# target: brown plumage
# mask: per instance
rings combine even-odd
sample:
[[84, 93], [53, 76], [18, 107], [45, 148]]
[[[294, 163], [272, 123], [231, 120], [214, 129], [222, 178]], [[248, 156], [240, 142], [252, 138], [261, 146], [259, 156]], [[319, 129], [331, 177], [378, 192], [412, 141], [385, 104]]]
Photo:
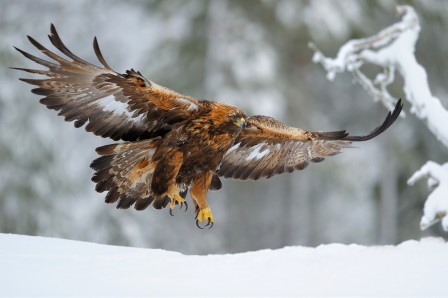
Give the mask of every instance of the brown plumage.
[[205, 220], [210, 227], [213, 223], [213, 217], [206, 200], [207, 190], [219, 190], [222, 186], [219, 177], [239, 179], [250, 179], [269, 178], [273, 175], [305, 168], [309, 162], [321, 162], [325, 157], [337, 154], [344, 148], [350, 147], [353, 141], [365, 141], [382, 133], [396, 120], [402, 109], [401, 100], [397, 104], [394, 111], [388, 114], [383, 124], [366, 136], [351, 136], [345, 131], [323, 132], [312, 132], [290, 127], [268, 116], [248, 116], [239, 108], [212, 101], [196, 99], [173, 91], [144, 78], [141, 73], [132, 69], [120, 74], [111, 69], [101, 54], [96, 38], [93, 43], [95, 53], [103, 67], [94, 66], [70, 52], [58, 36], [55, 27], [51, 25], [50, 41], [66, 58], [52, 52], [30, 37], [30, 42], [44, 54], [55, 61], [47, 61], [15, 48], [26, 57], [48, 69], [44, 70], [14, 68], [27, 72], [47, 76], [43, 79], [20, 79], [37, 87], [32, 92], [43, 97], [39, 102], [56, 111], [68, 121], [74, 121], [76, 128], [85, 125], [86, 130], [100, 136], [125, 142], [99, 147], [96, 151], [101, 156], [92, 162], [91, 167], [96, 171], [92, 179], [96, 184], [96, 191], [107, 192], [106, 203], [116, 203], [117, 208], [128, 208], [132, 206], [141, 211], [151, 205], [158, 210], [170, 205], [170, 212], [177, 204], [184, 205], [188, 189], [196, 209], [197, 223]]

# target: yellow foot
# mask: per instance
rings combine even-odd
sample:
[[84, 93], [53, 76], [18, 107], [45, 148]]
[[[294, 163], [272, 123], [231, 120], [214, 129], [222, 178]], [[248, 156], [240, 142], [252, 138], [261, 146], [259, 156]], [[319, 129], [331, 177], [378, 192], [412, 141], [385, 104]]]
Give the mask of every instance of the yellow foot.
[[181, 204], [185, 203], [185, 199], [183, 198], [178, 194], [174, 194], [173, 197], [170, 197], [170, 208], [173, 209], [174, 209], [176, 204]]
[[204, 226], [209, 226], [210, 229], [213, 225], [213, 216], [211, 211], [209, 207], [208, 207], [200, 210], [199, 211], [197, 215], [196, 224], [199, 227], [197, 228], [203, 229], [203, 228], [199, 226], [199, 222], [206, 221], [207, 221], [207, 224]]
[[169, 196], [170, 200], [170, 207], [169, 212], [171, 216], [175, 216], [174, 215], [172, 211], [175, 207], [177, 203], [178, 204], [180, 205], [180, 209], [182, 209], [183, 205], [185, 205], [185, 211], [189, 210], [188, 209], [188, 205], [184, 198], [183, 198], [178, 194], [174, 194], [173, 197]]

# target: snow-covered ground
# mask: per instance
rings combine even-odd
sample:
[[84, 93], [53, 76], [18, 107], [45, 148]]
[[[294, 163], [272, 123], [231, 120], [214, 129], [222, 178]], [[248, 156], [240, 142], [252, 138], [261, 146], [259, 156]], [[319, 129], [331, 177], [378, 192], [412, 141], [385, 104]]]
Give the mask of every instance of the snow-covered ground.
[[348, 296], [448, 296], [448, 244], [439, 239], [430, 238], [419, 241], [410, 240], [396, 246], [367, 246], [334, 244], [320, 246], [316, 248], [300, 247], [291, 247], [275, 250], [265, 250], [229, 255], [189, 256], [174, 252], [160, 250], [111, 246], [67, 240], [4, 234], [0, 234], [0, 296], [252, 296], [256, 295], [267, 296]]

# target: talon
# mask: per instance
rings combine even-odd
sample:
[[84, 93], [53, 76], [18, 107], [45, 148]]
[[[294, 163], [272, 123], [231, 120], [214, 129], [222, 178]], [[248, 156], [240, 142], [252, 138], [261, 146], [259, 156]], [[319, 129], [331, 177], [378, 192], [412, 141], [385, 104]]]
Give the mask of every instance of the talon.
[[179, 204], [180, 206], [180, 208], [181, 210], [184, 202], [186, 204], [185, 200], [178, 194], [174, 194], [171, 198], [171, 196], [169, 196], [170, 202], [170, 213], [173, 217], [173, 214], [171, 210], [175, 208], [175, 206]]
[[211, 229], [213, 226], [214, 222], [210, 220], [212, 219], [208, 218], [208, 222], [204, 227], [210, 226], [209, 227], [208, 229]]
[[207, 220], [207, 224], [203, 227], [209, 226], [210, 229], [213, 225], [213, 216], [211, 211], [210, 208], [207, 207], [200, 210], [199, 211], [196, 216], [196, 223], [198, 227], [200, 227], [199, 226], [198, 222], [202, 222], [203, 220]]
[[186, 201], [184, 202], [185, 206], [185, 211], [184, 211], [185, 213], [188, 209], [188, 205]]
[[174, 216], [173, 211], [172, 213], [173, 209], [170, 208], [169, 211], [170, 215], [173, 216]]
[[171, 210], [175, 208], [176, 202], [174, 199], [171, 199], [170, 202], [170, 208]]
[[201, 229], [205, 229], [201, 227], [200, 228], [199, 222], [198, 218], [197, 220], [196, 218], [196, 226]]
[[181, 203], [185, 202], [184, 198], [182, 198], [179, 194], [175, 194], [173, 197], [173, 198], [177, 203]]

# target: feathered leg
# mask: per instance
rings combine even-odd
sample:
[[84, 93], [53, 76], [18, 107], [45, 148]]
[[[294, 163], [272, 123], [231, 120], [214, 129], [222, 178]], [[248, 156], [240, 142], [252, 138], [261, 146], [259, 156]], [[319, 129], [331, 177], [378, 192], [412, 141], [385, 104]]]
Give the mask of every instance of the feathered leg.
[[151, 186], [152, 191], [160, 198], [155, 200], [161, 200], [167, 196], [170, 202], [170, 209], [173, 210], [176, 204], [181, 204], [185, 203], [184, 197], [183, 199], [180, 194], [182, 190], [176, 183], [176, 178], [178, 174], [182, 164], [183, 160], [183, 153], [174, 149], [170, 149], [164, 156], [163, 158], [157, 165], [154, 172], [154, 177]]

